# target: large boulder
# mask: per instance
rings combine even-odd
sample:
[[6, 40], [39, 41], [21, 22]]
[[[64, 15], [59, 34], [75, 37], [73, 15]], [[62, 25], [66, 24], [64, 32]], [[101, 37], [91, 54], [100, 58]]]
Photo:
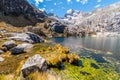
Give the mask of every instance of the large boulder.
[[52, 22], [50, 25], [52, 26], [52, 30], [57, 33], [64, 33], [65, 29], [66, 26], [58, 22]]
[[44, 39], [36, 34], [35, 34], [31, 32], [26, 32], [28, 33], [10, 33], [10, 37], [11, 36], [9, 39], [15, 40], [22, 41], [30, 43], [39, 43], [44, 42]]
[[28, 35], [33, 42], [33, 43], [37, 43], [44, 42], [44, 39], [36, 34], [29, 32], [25, 33]]
[[16, 45], [15, 41], [11, 40], [9, 41], [8, 41], [4, 43], [3, 44], [2, 46], [7, 48], [7, 50], [8, 50], [16, 46]]
[[24, 77], [28, 76], [29, 74], [35, 72], [35, 71], [42, 72], [47, 70], [47, 63], [45, 59], [43, 58], [38, 54], [37, 54], [32, 57], [28, 58], [28, 59], [22, 67], [22, 72]]
[[28, 43], [22, 43], [24, 44], [20, 44], [15, 47], [11, 49], [10, 50], [12, 54], [18, 54], [23, 53], [29, 51], [32, 47], [33, 49], [33, 45]]

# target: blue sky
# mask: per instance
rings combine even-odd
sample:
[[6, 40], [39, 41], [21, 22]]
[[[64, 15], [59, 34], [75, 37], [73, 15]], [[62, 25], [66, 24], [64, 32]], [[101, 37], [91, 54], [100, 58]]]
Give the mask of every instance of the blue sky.
[[38, 8], [41, 9], [45, 10], [47, 13], [53, 13], [59, 16], [59, 17], [63, 17], [64, 15], [67, 11], [67, 10], [71, 9], [83, 11], [87, 12], [92, 11], [96, 8], [101, 8], [109, 5], [110, 4], [117, 3], [115, 2], [120, 2], [120, 0], [28, 0], [29, 2]]

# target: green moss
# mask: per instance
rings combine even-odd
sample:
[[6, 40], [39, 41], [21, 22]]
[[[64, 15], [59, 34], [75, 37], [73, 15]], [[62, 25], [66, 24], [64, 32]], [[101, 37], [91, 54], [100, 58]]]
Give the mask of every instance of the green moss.
[[[65, 80], [119, 80], [120, 76], [119, 74], [115, 72], [115, 70], [111, 67], [107, 68], [103, 67], [96, 62], [95, 60], [86, 58], [79, 58], [82, 60], [83, 64], [83, 66], [76, 66], [66, 63], [66, 69], [62, 71], [60, 71], [56, 69], [55, 70], [56, 74], [60, 74], [65, 76], [62, 76], [62, 79]], [[93, 63], [97, 65], [98, 67], [99, 65], [99, 69], [97, 69], [91, 66], [91, 63]]]

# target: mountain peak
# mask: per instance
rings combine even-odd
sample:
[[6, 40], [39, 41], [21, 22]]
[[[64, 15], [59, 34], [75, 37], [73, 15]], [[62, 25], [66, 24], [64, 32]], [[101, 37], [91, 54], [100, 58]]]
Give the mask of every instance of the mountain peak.
[[70, 18], [71, 16], [75, 16], [74, 17], [80, 14], [82, 12], [78, 10], [69, 9], [69, 11], [68, 9], [65, 15], [66, 18]]
[[66, 14], [71, 14], [75, 11], [72, 9], [68, 9], [70, 10], [67, 10]]

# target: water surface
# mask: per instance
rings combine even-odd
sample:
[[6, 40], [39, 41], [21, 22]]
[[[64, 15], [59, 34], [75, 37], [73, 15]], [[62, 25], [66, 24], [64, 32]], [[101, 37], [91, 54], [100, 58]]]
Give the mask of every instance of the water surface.
[[[120, 37], [86, 37], [82, 38], [78, 37], [80, 38], [72, 37], [66, 38], [60, 37], [62, 38], [52, 38], [53, 41], [57, 43], [59, 43], [72, 49], [73, 50], [77, 50], [75, 51], [80, 50], [80, 47], [84, 47], [90, 49], [98, 50], [103, 51], [103, 55], [106, 56], [106, 55], [110, 57], [112, 57], [118, 60], [120, 60]], [[81, 50], [80, 52], [82, 52]], [[83, 52], [85, 52], [84, 50]]]

